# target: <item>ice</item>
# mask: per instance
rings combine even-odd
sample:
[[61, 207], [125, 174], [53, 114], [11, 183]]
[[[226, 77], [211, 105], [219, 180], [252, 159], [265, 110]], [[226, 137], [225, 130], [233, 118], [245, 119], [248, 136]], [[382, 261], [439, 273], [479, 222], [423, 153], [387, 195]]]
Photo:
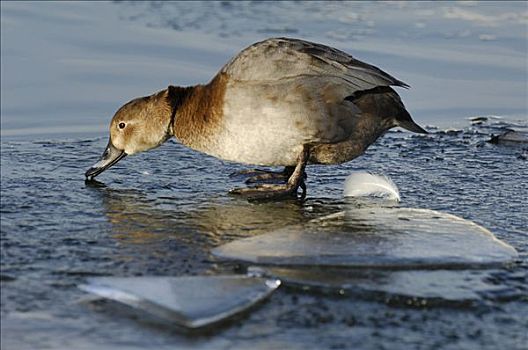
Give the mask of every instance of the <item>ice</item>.
[[314, 220], [305, 225], [291, 226], [261, 235], [231, 242], [213, 250], [213, 254], [218, 258], [251, 263], [290, 266], [295, 265], [318, 266], [377, 267], [406, 268], [459, 267], [478, 266], [505, 263], [515, 259], [518, 255], [514, 248], [499, 240], [488, 230], [472, 222], [453, 215], [427, 209], [374, 207], [352, 209]]
[[240, 275], [231, 276], [196, 276], [174, 277], [108, 277], [92, 278], [78, 287], [83, 290], [122, 303], [178, 325], [190, 328], [202, 327], [228, 318], [249, 308], [270, 295], [280, 284], [279, 280]]
[[514, 145], [524, 145], [528, 143], [528, 132], [524, 131], [508, 130], [497, 136], [493, 136], [488, 142], [495, 144]]

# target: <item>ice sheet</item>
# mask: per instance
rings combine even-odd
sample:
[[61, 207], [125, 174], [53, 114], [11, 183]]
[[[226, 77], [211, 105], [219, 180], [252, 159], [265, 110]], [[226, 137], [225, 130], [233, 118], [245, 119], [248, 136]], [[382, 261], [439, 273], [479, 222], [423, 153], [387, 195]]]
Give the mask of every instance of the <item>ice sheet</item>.
[[219, 258], [260, 264], [283, 265], [372, 267], [417, 267], [421, 268], [434, 267], [451, 267], [505, 263], [518, 256], [514, 248], [499, 240], [488, 230], [472, 222], [453, 215], [426, 209], [402, 208], [383, 208], [377, 207], [353, 209], [312, 221], [306, 225], [292, 226], [262, 235], [234, 241], [213, 250], [213, 254]]

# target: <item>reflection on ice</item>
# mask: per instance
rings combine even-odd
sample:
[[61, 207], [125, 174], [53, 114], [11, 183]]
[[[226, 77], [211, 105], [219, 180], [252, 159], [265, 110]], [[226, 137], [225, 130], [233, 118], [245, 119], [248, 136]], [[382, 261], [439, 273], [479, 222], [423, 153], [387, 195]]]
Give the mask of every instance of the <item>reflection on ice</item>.
[[380, 295], [384, 298], [395, 298], [399, 297], [408, 298], [431, 299], [439, 301], [464, 301], [479, 300], [483, 298], [491, 299], [505, 297], [511, 298], [512, 294], [519, 294], [523, 292], [513, 290], [509, 287], [492, 282], [492, 273], [488, 270], [450, 270], [446, 269], [432, 270], [401, 270], [325, 268], [250, 267], [249, 272], [280, 279], [285, 285], [314, 288], [318, 290], [338, 291], [355, 294], [375, 296]]
[[377, 207], [355, 209], [331, 215], [311, 222], [306, 225], [292, 226], [265, 234], [235, 241], [214, 249], [213, 254], [220, 258], [261, 264], [282, 265], [373, 267], [416, 267], [420, 268], [435, 267], [458, 267], [504, 263], [518, 257], [515, 249], [499, 240], [488, 230], [470, 221], [448, 214], [431, 210], [406, 208], [383, 208]]
[[277, 280], [244, 276], [189, 276], [185, 277], [138, 277], [122, 278], [106, 277], [89, 279], [87, 283], [78, 287], [83, 290], [146, 312], [167, 321], [190, 328], [202, 327], [225, 319], [249, 308], [270, 295], [281, 283]]

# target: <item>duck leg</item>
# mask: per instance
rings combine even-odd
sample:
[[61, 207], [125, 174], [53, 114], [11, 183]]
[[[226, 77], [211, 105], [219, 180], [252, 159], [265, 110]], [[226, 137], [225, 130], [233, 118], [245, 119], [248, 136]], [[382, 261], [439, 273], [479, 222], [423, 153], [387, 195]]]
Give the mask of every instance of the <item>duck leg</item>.
[[287, 175], [286, 171], [291, 172], [285, 184], [277, 185], [279, 184], [263, 184], [251, 187], [243, 188], [235, 188], [228, 193], [235, 194], [246, 196], [252, 199], [275, 199], [296, 196], [298, 188], [301, 188], [301, 198], [306, 197], [306, 186], [304, 182], [305, 176], [305, 169], [309, 156], [309, 151], [308, 146], [305, 145], [301, 153], [298, 158], [297, 165], [294, 167], [286, 167], [283, 176], [286, 177]]

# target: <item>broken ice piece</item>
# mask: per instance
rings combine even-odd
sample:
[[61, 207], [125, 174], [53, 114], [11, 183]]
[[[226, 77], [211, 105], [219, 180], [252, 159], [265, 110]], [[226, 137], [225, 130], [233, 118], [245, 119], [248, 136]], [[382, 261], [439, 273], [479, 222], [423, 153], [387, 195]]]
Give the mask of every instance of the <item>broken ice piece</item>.
[[79, 285], [80, 289], [143, 311], [162, 319], [190, 328], [197, 328], [218, 322], [246, 310], [271, 294], [280, 284], [280, 280], [253, 277], [241, 275], [231, 276], [195, 276], [173, 277], [111, 277], [89, 278], [86, 284]]
[[524, 145], [528, 143], [528, 132], [511, 130], [508, 130], [497, 136], [493, 136], [488, 142], [493, 144], [514, 145]]
[[463, 267], [507, 263], [519, 256], [514, 248], [496, 238], [490, 231], [472, 222], [453, 215], [432, 210], [411, 208], [375, 208], [353, 209], [312, 221], [305, 225], [290, 226], [265, 234], [234, 241], [213, 249], [212, 254], [220, 258], [255, 264], [290, 266], [323, 266], [397, 268]]

